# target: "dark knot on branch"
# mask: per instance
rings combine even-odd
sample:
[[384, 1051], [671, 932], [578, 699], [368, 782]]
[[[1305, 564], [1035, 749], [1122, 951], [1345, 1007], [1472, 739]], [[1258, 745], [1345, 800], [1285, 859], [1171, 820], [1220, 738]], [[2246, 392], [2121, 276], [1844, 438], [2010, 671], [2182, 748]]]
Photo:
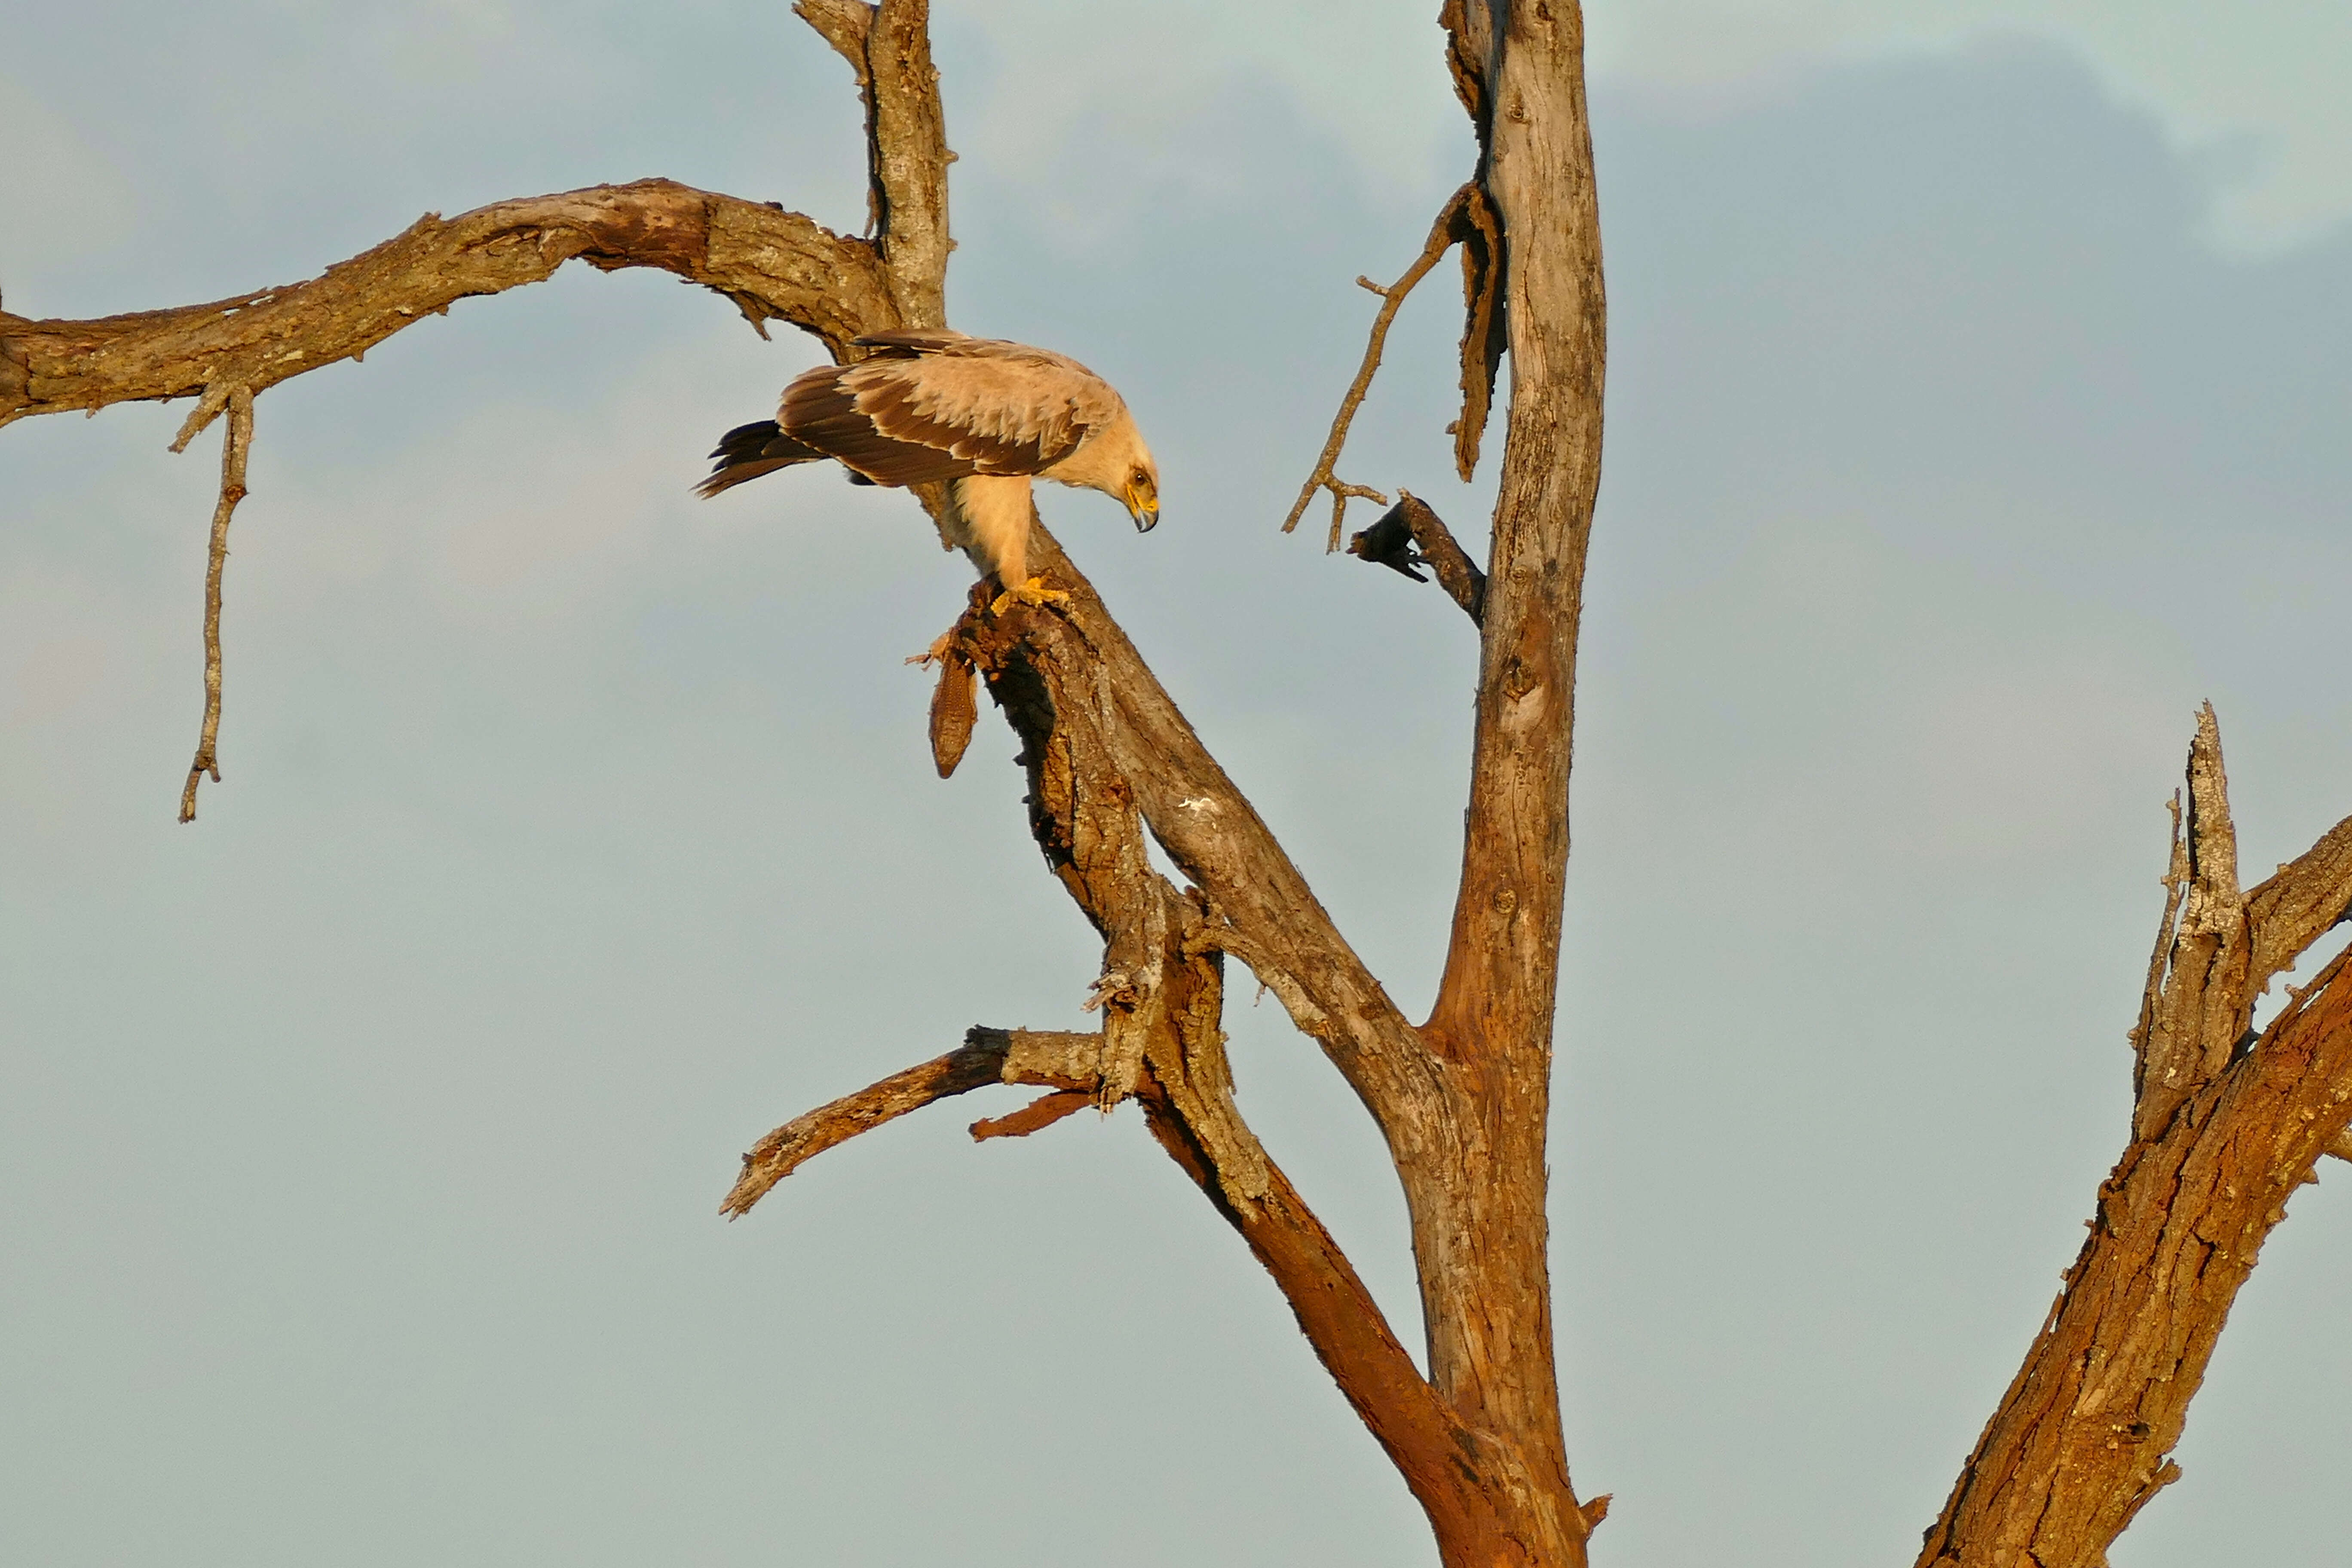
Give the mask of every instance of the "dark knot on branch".
[[1401, 491], [1401, 500], [1370, 528], [1357, 533], [1349, 541], [1348, 552], [1422, 583], [1430, 579], [1416, 568], [1426, 565], [1434, 571], [1440, 585], [1475, 624], [1483, 624], [1486, 578], [1434, 511], [1412, 493]]

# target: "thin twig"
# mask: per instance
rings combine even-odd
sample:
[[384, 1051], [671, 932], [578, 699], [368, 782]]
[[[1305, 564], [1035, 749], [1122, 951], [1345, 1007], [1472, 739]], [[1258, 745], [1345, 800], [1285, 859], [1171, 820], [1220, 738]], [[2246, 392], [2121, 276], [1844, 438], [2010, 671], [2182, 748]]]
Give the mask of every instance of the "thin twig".
[[204, 619], [205, 704], [200, 740], [184, 785], [178, 819], [182, 824], [194, 821], [199, 784], [207, 774], [215, 784], [221, 780], [215, 751], [223, 690], [220, 630], [223, 582], [230, 522], [237, 504], [247, 496], [247, 468], [253, 430], [253, 393], [242, 384], [229, 387], [225, 401], [228, 420], [224, 438], [221, 484], [212, 527]]
[[1347, 500], [1354, 496], [1386, 506], [1389, 498], [1378, 490], [1341, 481], [1334, 471], [1353, 419], [1365, 398], [1378, 369], [1389, 328], [1408, 294], [1457, 240], [1459, 221], [1474, 188], [1466, 185], [1454, 195], [1433, 222], [1421, 255], [1394, 283], [1385, 289], [1360, 276], [1358, 285], [1381, 296], [1383, 301], [1371, 328], [1361, 364], [1338, 411], [1323, 450], [1282, 528], [1286, 533], [1294, 531], [1318, 489], [1328, 489], [1333, 498], [1333, 516], [1327, 545], [1328, 552], [1339, 551]]

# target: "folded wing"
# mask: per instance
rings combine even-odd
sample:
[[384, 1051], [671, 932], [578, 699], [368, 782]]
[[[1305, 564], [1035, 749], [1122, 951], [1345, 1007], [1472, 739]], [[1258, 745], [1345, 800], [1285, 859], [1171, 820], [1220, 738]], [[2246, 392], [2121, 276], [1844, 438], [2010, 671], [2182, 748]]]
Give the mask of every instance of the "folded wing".
[[1061, 460], [1124, 410], [1116, 392], [1075, 360], [1023, 345], [942, 333], [906, 332], [859, 340], [877, 354], [855, 365], [813, 370], [787, 387], [777, 423], [787, 437], [824, 453], [882, 485], [904, 486], [971, 476], [1034, 475]]

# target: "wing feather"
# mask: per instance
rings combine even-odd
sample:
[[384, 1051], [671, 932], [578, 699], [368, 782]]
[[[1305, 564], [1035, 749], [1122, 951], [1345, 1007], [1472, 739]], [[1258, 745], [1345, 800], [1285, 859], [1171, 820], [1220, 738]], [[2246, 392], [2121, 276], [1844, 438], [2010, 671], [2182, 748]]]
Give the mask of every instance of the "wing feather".
[[812, 370], [787, 387], [777, 422], [786, 434], [884, 485], [909, 485], [976, 475], [1033, 475], [1058, 462], [1124, 410], [1117, 393], [1077, 362], [1024, 345], [947, 333], [907, 331], [860, 339], [877, 354], [855, 365]]

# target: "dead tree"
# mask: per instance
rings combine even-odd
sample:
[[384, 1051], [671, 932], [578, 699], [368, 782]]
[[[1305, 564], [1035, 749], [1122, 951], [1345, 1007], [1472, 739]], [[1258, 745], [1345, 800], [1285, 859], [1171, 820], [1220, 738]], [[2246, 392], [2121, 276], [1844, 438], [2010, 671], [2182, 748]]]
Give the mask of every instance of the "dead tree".
[[[1072, 561], [1039, 529], [1036, 563], [1070, 602], [991, 614], [982, 595], [940, 643], [931, 742], [940, 773], [953, 770], [975, 723], [980, 680], [1022, 741], [1031, 829], [1048, 866], [1103, 938], [1099, 1030], [1085, 1034], [974, 1026], [960, 1047], [787, 1122], [754, 1147], [724, 1208], [739, 1215], [814, 1153], [936, 1100], [998, 1082], [1044, 1090], [1026, 1110], [973, 1125], [976, 1138], [1034, 1133], [1079, 1108], [1135, 1100], [1151, 1133], [1234, 1228], [1288, 1299], [1309, 1343], [1424, 1508], [1447, 1565], [1580, 1565], [1609, 1500], [1578, 1500], [1561, 1438], [1547, 1267], [1545, 1138], [1568, 831], [1569, 763], [1582, 577], [1599, 470], [1604, 327], [1600, 243], [1576, 0], [1445, 0], [1443, 58], [1478, 135], [1478, 165], [1438, 216], [1418, 258], [1382, 299], [1362, 367], [1289, 522], [1326, 490], [1336, 549], [1349, 498], [1387, 499], [1336, 474], [1349, 427], [1405, 293], [1459, 246], [1465, 305], [1455, 457], [1465, 478], [1476, 463], [1498, 366], [1511, 364], [1500, 491], [1483, 570], [1428, 508], [1408, 495], [1349, 549], [1413, 576], [1425, 563], [1477, 630], [1476, 718], [1463, 862], [1442, 983], [1429, 1017], [1412, 1023], [1355, 954], [1254, 809], [1206, 750]], [[2177, 1468], [2167, 1459], [2231, 1301], [2289, 1196], [2352, 1122], [2352, 972], [2339, 957], [2263, 1031], [2249, 1029], [2255, 1000], [2352, 903], [2352, 819], [2252, 892], [2240, 890], [2216, 725], [2200, 720], [2161, 931], [2137, 1028], [2136, 1120], [2063, 1290], [1927, 1540], [1920, 1563], [2090, 1565]], [[207, 708], [183, 814], [216, 767], [222, 562], [261, 393], [474, 297], [543, 279], [566, 261], [666, 269], [729, 298], [755, 327], [786, 321], [845, 361], [864, 333], [944, 325], [948, 153], [923, 0], [798, 0], [796, 10], [850, 65], [866, 109], [869, 228], [856, 237], [772, 206], [654, 181], [503, 202], [446, 220], [436, 216], [308, 282], [195, 306], [76, 322], [0, 316], [0, 422], [136, 400], [196, 399], [173, 449], [228, 416], [205, 615]], [[1236, 1108], [1220, 1026], [1227, 959], [1244, 963], [1345, 1078], [1384, 1135], [1408, 1204], [1427, 1341], [1419, 1363]], [[1181, 888], [1152, 868], [1151, 840], [1185, 876]]]

